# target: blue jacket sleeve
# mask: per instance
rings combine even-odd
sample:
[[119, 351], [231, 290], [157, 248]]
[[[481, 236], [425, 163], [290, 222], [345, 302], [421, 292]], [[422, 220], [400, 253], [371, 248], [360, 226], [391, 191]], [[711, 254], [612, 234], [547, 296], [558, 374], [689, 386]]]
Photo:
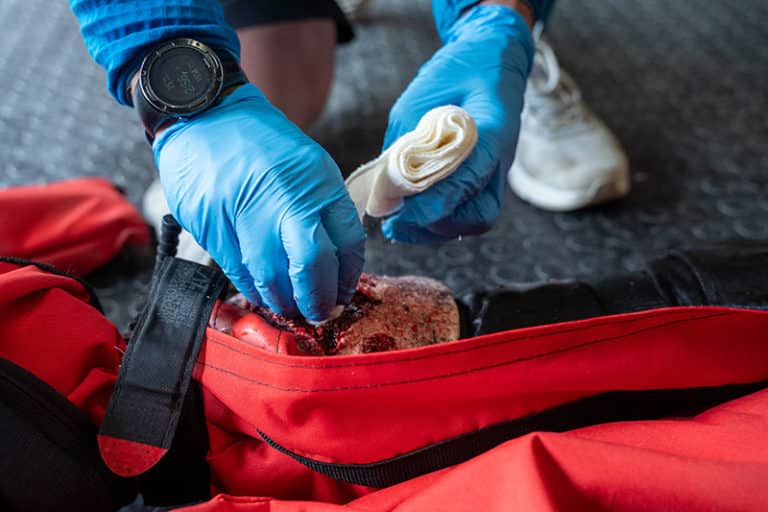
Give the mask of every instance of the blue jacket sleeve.
[[[432, 0], [433, 12], [438, 33], [444, 42], [450, 28], [461, 15], [464, 10], [479, 3], [482, 0]], [[545, 20], [556, 0], [524, 0], [532, 10], [536, 21]]]
[[77, 18], [89, 53], [106, 71], [108, 91], [120, 104], [128, 105], [130, 100], [126, 97], [126, 85], [150, 47], [162, 41], [176, 37], [193, 37], [212, 47], [225, 50], [239, 58], [239, 42], [234, 29], [225, 22], [222, 8], [218, 0], [69, 0], [72, 10]]

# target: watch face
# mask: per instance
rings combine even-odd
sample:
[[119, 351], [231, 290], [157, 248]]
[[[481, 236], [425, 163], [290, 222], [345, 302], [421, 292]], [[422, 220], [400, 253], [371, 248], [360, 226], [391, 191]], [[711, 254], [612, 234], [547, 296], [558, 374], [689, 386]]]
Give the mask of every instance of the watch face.
[[162, 54], [153, 62], [148, 78], [151, 89], [158, 100], [169, 106], [181, 106], [193, 104], [204, 99], [217, 84], [215, 71], [211, 62], [206, 56], [195, 48], [185, 47], [176, 47]]

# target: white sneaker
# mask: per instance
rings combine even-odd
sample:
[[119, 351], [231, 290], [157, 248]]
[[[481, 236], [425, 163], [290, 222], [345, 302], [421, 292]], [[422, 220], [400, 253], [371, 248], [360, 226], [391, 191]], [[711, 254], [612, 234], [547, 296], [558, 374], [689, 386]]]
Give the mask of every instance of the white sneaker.
[[[160, 182], [156, 179], [147, 189], [144, 195], [142, 207], [144, 216], [148, 223], [155, 228], [156, 232], [159, 237], [163, 217], [170, 212]], [[197, 243], [189, 232], [182, 230], [179, 237], [179, 243], [176, 256], [180, 258], [195, 262], [204, 265], [209, 265], [212, 260], [209, 254], [201, 247]]]
[[615, 137], [600, 119], [595, 116], [583, 101], [578, 87], [570, 76], [560, 69], [553, 50], [542, 37], [537, 42], [533, 70], [528, 81], [516, 158], [508, 174], [508, 181], [512, 189], [519, 197], [543, 209], [555, 211], [569, 211], [622, 197], [628, 194], [630, 187], [629, 171], [627, 157]]

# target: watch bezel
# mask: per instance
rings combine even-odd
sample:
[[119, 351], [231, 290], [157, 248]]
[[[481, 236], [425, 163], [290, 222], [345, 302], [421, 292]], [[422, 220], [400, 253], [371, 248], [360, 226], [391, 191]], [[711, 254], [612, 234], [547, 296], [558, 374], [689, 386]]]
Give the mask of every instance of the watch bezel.
[[[216, 52], [203, 43], [190, 38], [178, 38], [169, 41], [157, 48], [147, 55], [141, 65], [138, 83], [141, 93], [149, 104], [159, 112], [173, 115], [184, 116], [193, 115], [204, 110], [217, 99], [222, 89], [224, 72], [222, 63]], [[214, 78], [209, 88], [197, 98], [189, 102], [179, 104], [169, 103], [161, 98], [152, 87], [150, 78], [153, 66], [167, 53], [179, 48], [191, 48], [199, 52], [203, 58], [204, 63], [214, 74]]]

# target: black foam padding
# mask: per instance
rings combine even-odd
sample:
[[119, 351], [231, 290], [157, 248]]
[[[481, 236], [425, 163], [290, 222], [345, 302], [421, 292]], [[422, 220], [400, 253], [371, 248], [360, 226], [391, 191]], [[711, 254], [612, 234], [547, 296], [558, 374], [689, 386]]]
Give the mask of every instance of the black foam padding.
[[658, 287], [673, 305], [746, 305], [757, 308], [768, 307], [768, 243], [755, 243], [753, 244], [731, 244], [692, 251], [674, 251], [670, 254], [651, 263], [650, 267]]
[[610, 277], [600, 280], [592, 285], [595, 293], [598, 297], [605, 314], [629, 313], [639, 311], [676, 305], [666, 298], [660, 291], [653, 277], [647, 272], [635, 272]]
[[726, 245], [686, 251], [672, 251], [649, 262], [646, 271], [621, 274], [589, 282], [573, 281], [491, 291], [479, 291], [470, 296], [462, 316], [462, 325], [472, 323], [474, 327], [472, 334], [478, 335], [538, 325], [550, 324], [599, 316], [640, 311], [657, 308], [687, 306], [720, 306], [759, 309], [768, 307], [768, 244], [749, 244], [732, 242]]
[[488, 293], [477, 293], [473, 301], [473, 308], [476, 313], [475, 324], [475, 334], [479, 335], [539, 325], [556, 323], [604, 315], [608, 313], [601, 303], [593, 288], [587, 284], [579, 282], [564, 282], [547, 284], [526, 288], [520, 288]]

